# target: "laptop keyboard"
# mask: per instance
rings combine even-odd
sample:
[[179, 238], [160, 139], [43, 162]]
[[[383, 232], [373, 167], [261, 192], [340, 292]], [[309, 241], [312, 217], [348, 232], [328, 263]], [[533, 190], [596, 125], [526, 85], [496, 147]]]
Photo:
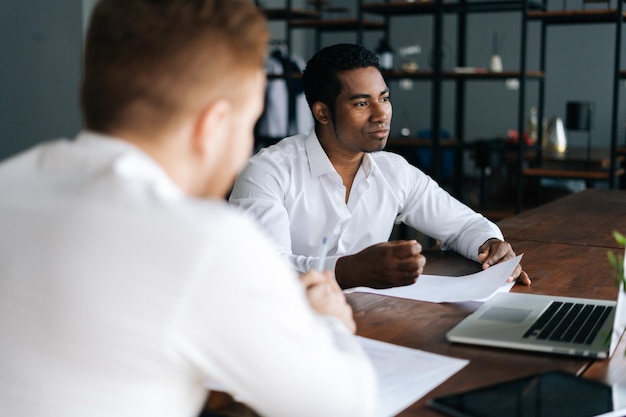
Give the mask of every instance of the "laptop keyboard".
[[564, 302], [553, 301], [549, 306], [541, 315], [529, 330], [524, 334], [523, 338], [529, 338], [533, 337], [539, 340], [548, 340], [566, 342], [570, 342], [587, 345], [591, 344], [608, 315], [612, 312], [613, 306], [603, 306], [580, 303]]

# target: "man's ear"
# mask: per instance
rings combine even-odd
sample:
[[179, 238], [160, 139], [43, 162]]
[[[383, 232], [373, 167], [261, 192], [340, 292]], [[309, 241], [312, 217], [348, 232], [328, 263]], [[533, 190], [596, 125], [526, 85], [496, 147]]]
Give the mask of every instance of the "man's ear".
[[315, 118], [319, 123], [324, 124], [328, 124], [330, 120], [330, 113], [329, 109], [327, 105], [318, 101], [312, 104], [312, 112]]
[[219, 99], [206, 106], [198, 115], [194, 128], [193, 150], [197, 155], [205, 157], [208, 155], [214, 157], [220, 154], [219, 150], [225, 145], [231, 128], [229, 124], [232, 107], [230, 102], [225, 99]]

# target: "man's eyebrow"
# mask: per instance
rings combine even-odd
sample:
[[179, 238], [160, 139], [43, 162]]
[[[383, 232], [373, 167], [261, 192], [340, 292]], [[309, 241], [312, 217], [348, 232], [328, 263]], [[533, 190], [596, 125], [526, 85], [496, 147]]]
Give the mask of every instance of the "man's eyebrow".
[[351, 100], [366, 98], [371, 98], [371, 95], [369, 94], [355, 94], [350, 97], [350, 101]]
[[[371, 98], [371, 96], [372, 95], [363, 93], [364, 94], [356, 94], [350, 97], [350, 101], [351, 100], [366, 98]], [[381, 96], [389, 93], [389, 88], [385, 88], [379, 95]]]

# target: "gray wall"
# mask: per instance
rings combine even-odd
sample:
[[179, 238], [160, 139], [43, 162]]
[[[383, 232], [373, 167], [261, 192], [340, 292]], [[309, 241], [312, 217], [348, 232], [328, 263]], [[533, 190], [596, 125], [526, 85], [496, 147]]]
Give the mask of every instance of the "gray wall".
[[74, 135], [80, 126], [80, 115], [77, 102], [80, 76], [82, 35], [82, 8], [79, 0], [45, 0], [11, 1], [5, 0], [0, 3], [0, 51], [2, 58], [0, 69], [0, 160], [44, 139]]
[[[80, 127], [80, 114], [78, 103], [83, 25], [94, 0], [59, 0], [52, 2], [43, 0], [5, 1], [0, 4], [0, 50], [4, 59], [0, 69], [0, 108], [3, 112], [0, 127], [0, 159], [41, 140], [62, 136], [73, 136]], [[567, 100], [593, 100], [596, 104], [595, 127], [592, 140], [600, 146], [608, 146], [610, 130], [614, 29], [609, 25], [550, 26], [547, 37], [548, 53], [546, 76], [546, 115], [563, 117]], [[503, 81], [477, 81], [468, 83], [466, 110], [466, 139], [471, 139], [498, 136], [517, 126], [517, 91], [508, 89]], [[514, 13], [472, 14], [469, 19], [468, 52], [468, 66], [487, 66], [490, 54], [490, 41], [493, 31], [504, 33], [504, 42], [501, 54], [505, 69], [516, 69], [519, 62], [519, 15]], [[415, 81], [411, 89], [403, 90], [396, 81], [391, 84], [394, 107], [394, 135], [404, 126], [414, 131], [429, 127], [431, 90], [429, 81]], [[429, 68], [428, 56], [432, 46], [432, 19], [427, 16], [392, 17], [390, 41], [394, 47], [416, 42], [423, 48], [418, 62], [421, 68]], [[314, 32], [310, 29], [293, 30], [295, 52], [307, 59], [314, 53]], [[447, 81], [444, 85], [443, 108], [443, 127], [454, 135], [454, 85]], [[443, 68], [452, 68], [455, 64], [456, 17], [446, 16], [444, 40], [449, 57]], [[529, 69], [537, 69], [539, 50], [539, 23], [531, 23], [528, 39], [529, 48], [528, 61]], [[322, 36], [322, 46], [338, 42], [356, 42], [354, 33], [327, 33]], [[529, 81], [526, 91], [527, 109], [537, 104], [537, 82]], [[374, 49], [383, 32], [366, 33], [364, 41], [366, 46]], [[357, 0], [334, 0], [331, 4], [348, 6], [351, 15], [355, 14]], [[276, 38], [284, 37], [285, 25], [274, 21], [270, 26]], [[572, 134], [568, 137], [571, 144], [584, 144], [585, 135]], [[266, 0], [262, 3], [268, 7], [282, 7], [284, 0]], [[624, 142], [624, 118], [620, 116], [619, 139]], [[294, 7], [307, 7], [305, 0], [293, 0]], [[551, 9], [562, 8], [562, 1], [549, 4]], [[567, 7], [581, 7], [573, 1]], [[621, 102], [626, 99], [621, 91]]]

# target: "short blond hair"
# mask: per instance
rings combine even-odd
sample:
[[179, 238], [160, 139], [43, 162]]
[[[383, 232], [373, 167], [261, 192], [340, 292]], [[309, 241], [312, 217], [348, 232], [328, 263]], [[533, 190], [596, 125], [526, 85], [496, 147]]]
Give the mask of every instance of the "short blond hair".
[[94, 10], [87, 35], [81, 102], [86, 128], [108, 134], [120, 129], [142, 129], [163, 127], [189, 112], [197, 111], [203, 105], [220, 95], [227, 95], [229, 89], [236, 85], [238, 76], [247, 71], [262, 68], [269, 36], [265, 17], [250, 0], [101, 0]]

